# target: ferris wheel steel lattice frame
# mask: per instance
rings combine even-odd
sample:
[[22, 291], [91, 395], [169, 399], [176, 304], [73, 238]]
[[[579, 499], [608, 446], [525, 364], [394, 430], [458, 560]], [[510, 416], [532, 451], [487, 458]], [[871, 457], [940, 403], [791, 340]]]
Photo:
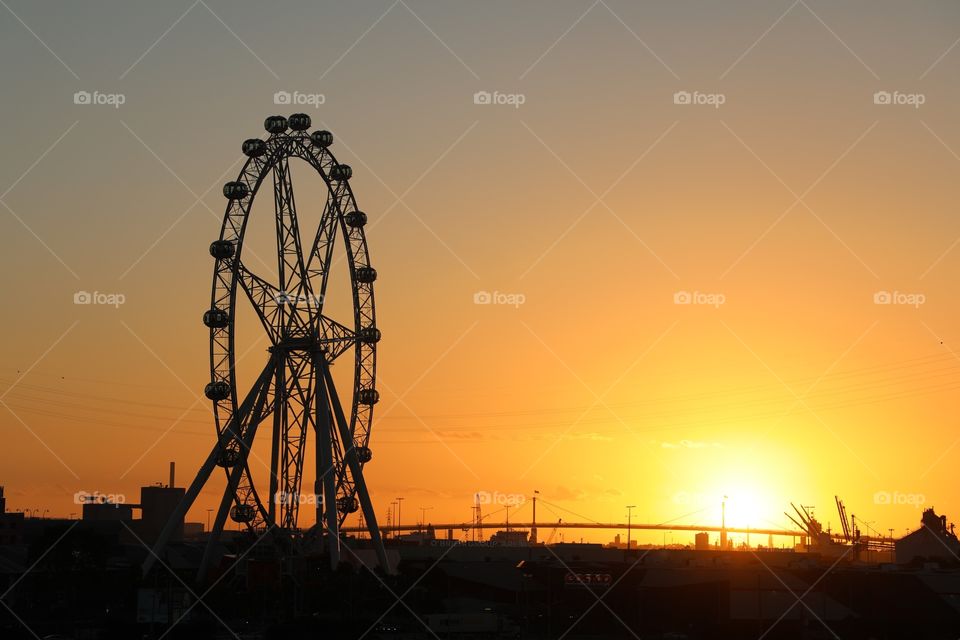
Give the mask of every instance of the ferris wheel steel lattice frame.
[[[381, 335], [376, 323], [374, 287], [378, 272], [371, 266], [364, 228], [368, 217], [359, 210], [350, 184], [351, 166], [338, 162], [330, 149], [334, 137], [327, 131], [307, 132], [312, 123], [306, 114], [267, 117], [264, 126], [270, 136], [245, 140], [241, 148], [247, 158], [236, 180], [223, 185], [227, 205], [219, 238], [209, 246], [214, 265], [210, 307], [202, 316], [210, 332], [210, 381], [203, 391], [213, 405], [217, 441], [154, 546], [143, 570], [148, 572], [217, 466], [222, 468], [227, 481], [200, 568], [202, 579], [228, 516], [237, 524], [296, 546], [308, 539], [320, 540], [334, 568], [340, 560], [340, 528], [347, 516], [360, 510], [381, 566], [388, 569], [382, 540], [362, 468], [372, 459], [370, 440], [374, 409], [380, 395], [376, 389], [376, 351]], [[259, 274], [244, 261], [244, 245], [254, 200], [265, 184], [272, 184], [276, 238], [276, 274]], [[264, 366], [248, 389], [237, 376], [236, 317], [245, 305], [253, 310], [270, 344]], [[326, 199], [316, 232], [310, 237], [301, 236], [289, 160], [300, 159], [315, 170], [326, 186]], [[324, 313], [331, 268], [339, 255], [345, 258], [350, 280], [352, 317], [341, 322]], [[353, 376], [346, 411], [331, 372], [331, 364], [352, 351]], [[259, 429], [266, 424], [270, 429], [270, 461], [253, 460], [252, 448]], [[312, 500], [303, 500], [307, 443], [313, 437], [315, 453]], [[304, 532], [299, 524], [300, 508], [304, 502], [316, 504], [316, 525]], [[270, 467], [267, 479], [253, 473], [255, 466]]]

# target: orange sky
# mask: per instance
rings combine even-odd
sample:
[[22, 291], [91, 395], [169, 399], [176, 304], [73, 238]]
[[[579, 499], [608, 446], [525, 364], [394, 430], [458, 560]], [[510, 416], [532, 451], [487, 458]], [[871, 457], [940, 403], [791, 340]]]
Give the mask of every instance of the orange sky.
[[[368, 478], [381, 519], [394, 498], [404, 495], [403, 520], [465, 521], [475, 492], [531, 495], [590, 519], [623, 520], [629, 503], [641, 522], [719, 523], [721, 496], [729, 495], [728, 522], [783, 527], [789, 502], [808, 504], [836, 528], [835, 493], [859, 519], [883, 532], [917, 526], [920, 502], [954, 518], [960, 505], [956, 482], [960, 307], [954, 293], [960, 262], [956, 209], [960, 132], [957, 126], [960, 10], [948, 2], [906, 8], [900, 3], [675, 3], [655, 9], [622, 2], [485, 3], [481, 6], [412, 2], [344, 7], [289, 6], [304, 20], [280, 20], [268, 7], [198, 6], [157, 42], [186, 7], [113, 7], [120, 34], [95, 10], [64, 9], [55, 15], [21, 1], [10, 6], [55, 55], [15, 19], [0, 24], [7, 150], [0, 162], [0, 234], [3, 283], [0, 482], [6, 484], [9, 507], [70, 515], [75, 491], [122, 493], [135, 502], [139, 486], [165, 480], [167, 461], [177, 460], [180, 483], [187, 483], [214, 440], [209, 405], [196, 399], [207, 379], [207, 333], [199, 318], [208, 303], [212, 264], [206, 252], [224, 213], [220, 185], [237, 172], [242, 139], [261, 135], [264, 115], [293, 110], [273, 103], [276, 90], [324, 95], [324, 103], [303, 108], [334, 133], [336, 156], [354, 166], [353, 188], [369, 217], [380, 329], [380, 392]], [[80, 290], [124, 294], [121, 307], [73, 305]], [[123, 106], [73, 104], [75, 91], [124, 94]], [[319, 182], [300, 171], [296, 187], [301, 208], [320, 202]], [[477, 90], [524, 95], [522, 106], [473, 104]], [[479, 291], [523, 294], [521, 306], [474, 304]], [[674, 104], [677, 91], [724, 96], [722, 106]], [[874, 103], [876, 91], [925, 97], [922, 106]], [[723, 304], [674, 304], [677, 292], [722, 295]], [[218, 477], [189, 516], [203, 521], [221, 486]], [[922, 304], [875, 304], [874, 294], [887, 291]]]

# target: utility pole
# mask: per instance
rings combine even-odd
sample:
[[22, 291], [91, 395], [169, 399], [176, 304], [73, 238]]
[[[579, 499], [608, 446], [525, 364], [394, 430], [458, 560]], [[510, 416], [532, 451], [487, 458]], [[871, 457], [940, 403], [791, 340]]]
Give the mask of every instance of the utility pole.
[[475, 504], [473, 508], [473, 524], [472, 528], [473, 534], [472, 538], [474, 542], [482, 542], [482, 531], [481, 527], [482, 521], [482, 510], [479, 493], [475, 495]]
[[426, 523], [425, 522], [425, 512], [433, 508], [434, 507], [420, 507], [421, 515], [420, 528], [421, 534], [425, 528]]
[[536, 511], [537, 495], [539, 494], [539, 490], [534, 490], [533, 494], [533, 518], [531, 530], [530, 535], [530, 544], [533, 545], [537, 544], [537, 532], [536, 515]]
[[722, 503], [722, 519], [721, 532], [720, 549], [725, 550], [727, 546], [727, 533], [725, 525], [725, 506], [728, 496], [724, 495]]
[[404, 499], [403, 497], [399, 497], [396, 499], [397, 503], [396, 526], [397, 535], [399, 539], [401, 534], [399, 529], [400, 525], [401, 504]]
[[626, 507], [628, 510], [628, 524], [627, 547], [628, 552], [631, 548], [631, 536], [632, 514], [632, 509], [635, 508], [635, 505], [627, 505]]
[[[397, 505], [397, 501], [390, 502], [390, 508], [388, 512], [388, 523], [392, 525], [396, 525]], [[393, 532], [393, 537], [396, 537], [397, 533], [395, 528]]]

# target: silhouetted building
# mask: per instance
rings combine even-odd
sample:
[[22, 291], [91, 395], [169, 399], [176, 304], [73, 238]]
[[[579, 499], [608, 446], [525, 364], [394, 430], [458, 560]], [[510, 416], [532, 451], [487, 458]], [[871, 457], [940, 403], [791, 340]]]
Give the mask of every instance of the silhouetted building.
[[710, 549], [709, 534], [706, 532], [700, 532], [695, 535], [695, 549], [702, 551]]
[[103, 496], [97, 495], [93, 495], [85, 498], [83, 502], [83, 506], [82, 517], [85, 522], [111, 520], [121, 520], [125, 522], [131, 522], [133, 519], [133, 505], [120, 502], [115, 502]]
[[[151, 543], [155, 541], [185, 494], [185, 489], [168, 486], [146, 486], [141, 488], [141, 498], [140, 502], [141, 516], [137, 532], [144, 542]], [[184, 524], [182, 518], [173, 533], [172, 540], [182, 540], [184, 536]]]
[[[169, 483], [165, 485], [159, 483], [155, 485], [140, 487], [140, 503], [131, 507], [140, 509], [141, 515], [140, 519], [133, 521], [135, 534], [143, 543], [150, 544], [155, 542], [185, 495], [185, 489], [175, 487], [175, 463], [171, 461], [169, 471]], [[182, 541], [185, 536], [183, 517], [177, 524], [170, 539], [172, 541]]]
[[24, 514], [20, 512], [7, 513], [4, 491], [4, 487], [0, 486], [0, 545], [14, 545], [23, 543]]
[[435, 528], [431, 525], [427, 525], [425, 529], [404, 534], [398, 534], [397, 539], [404, 542], [417, 542], [423, 544], [436, 540]]
[[499, 530], [490, 537], [490, 542], [497, 545], [508, 546], [528, 546], [528, 531], [524, 530]]
[[921, 519], [921, 527], [895, 542], [896, 556], [896, 562], [903, 564], [919, 560], [955, 562], [960, 555], [960, 541], [947, 524], [946, 516], [938, 516], [932, 508], [924, 510]]
[[133, 520], [133, 505], [103, 501], [88, 501], [83, 503], [82, 508], [82, 519], [85, 521], [124, 521], [129, 522]]

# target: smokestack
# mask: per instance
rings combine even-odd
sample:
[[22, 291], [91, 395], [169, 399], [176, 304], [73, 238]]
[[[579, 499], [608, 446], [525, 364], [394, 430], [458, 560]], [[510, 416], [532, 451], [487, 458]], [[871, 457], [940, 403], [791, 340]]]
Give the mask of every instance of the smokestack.
[[171, 460], [169, 468], [169, 487], [172, 488], [175, 486], [175, 462]]

